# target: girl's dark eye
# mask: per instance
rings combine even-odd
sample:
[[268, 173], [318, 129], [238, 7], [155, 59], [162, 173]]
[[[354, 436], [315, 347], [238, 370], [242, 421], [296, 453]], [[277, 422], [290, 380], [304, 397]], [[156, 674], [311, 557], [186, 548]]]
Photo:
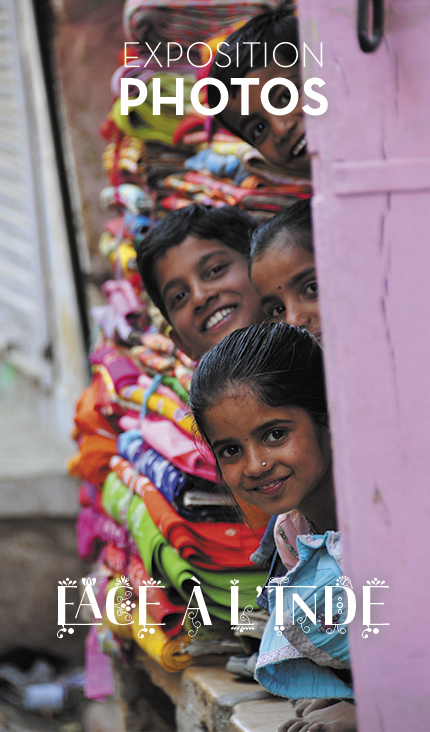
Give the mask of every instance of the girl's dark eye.
[[273, 430], [269, 433], [268, 434], [266, 438], [266, 442], [271, 443], [275, 443], [279, 441], [283, 438], [284, 438], [286, 434], [286, 430], [284, 429], [277, 429]]
[[284, 88], [280, 95], [278, 99], [278, 105], [273, 105], [275, 106], [279, 106], [279, 108], [281, 108], [288, 105], [291, 100], [291, 94], [289, 90], [290, 89]]
[[258, 124], [251, 130], [250, 135], [250, 139], [252, 143], [255, 143], [260, 139], [264, 132], [266, 127], [265, 123], [261, 122]]
[[316, 280], [315, 280], [306, 285], [305, 290], [305, 295], [313, 297], [316, 297], [318, 294], [318, 284]]
[[227, 459], [233, 457], [237, 455], [240, 449], [239, 447], [232, 445], [231, 445], [221, 449], [223, 450], [219, 453], [219, 457], [222, 458]]
[[184, 298], [186, 294], [184, 291], [181, 291], [174, 296], [171, 302], [171, 307], [174, 307], [180, 303]]
[[215, 276], [225, 269], [227, 265], [223, 264], [220, 264], [213, 267], [209, 270], [208, 275], [209, 277], [215, 275]]
[[285, 314], [285, 306], [281, 304], [279, 304], [270, 309], [269, 313], [269, 317], [276, 319], [284, 318]]

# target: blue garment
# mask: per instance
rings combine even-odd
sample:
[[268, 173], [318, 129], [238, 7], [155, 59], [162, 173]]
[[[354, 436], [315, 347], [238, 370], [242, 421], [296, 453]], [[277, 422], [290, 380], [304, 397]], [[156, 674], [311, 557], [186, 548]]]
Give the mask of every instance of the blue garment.
[[125, 225], [134, 239], [136, 244], [140, 244], [144, 237], [148, 229], [151, 225], [151, 220], [149, 217], [142, 214], [136, 215], [126, 211], [124, 221]]
[[184, 164], [184, 168], [198, 171], [207, 169], [213, 175], [221, 178], [226, 177], [230, 178], [234, 181], [235, 185], [239, 185], [242, 180], [250, 175], [238, 158], [234, 154], [224, 155], [220, 154], [210, 149], [206, 149], [200, 151], [195, 155], [187, 159]]
[[250, 555], [251, 561], [265, 568], [269, 568], [271, 565], [276, 547], [274, 536], [274, 530], [277, 518], [277, 516], [272, 516], [268, 523], [258, 548]]
[[267, 587], [270, 580], [285, 576], [286, 569], [281, 560], [278, 551], [276, 551], [273, 557], [269, 572], [269, 574], [264, 587], [261, 593], [257, 596], [256, 600], [256, 604], [264, 610], [269, 611], [269, 602], [268, 591]]
[[160, 492], [168, 502], [172, 504], [179, 515], [192, 522], [203, 522], [208, 521], [241, 523], [236, 507], [209, 504], [185, 507], [182, 495], [187, 491], [217, 492], [217, 488], [215, 484], [195, 476], [191, 476], [180, 471], [161, 455], [147, 444], [143, 439], [139, 429], [125, 431], [117, 437], [117, 449], [119, 455], [129, 461], [136, 472], [147, 477]]
[[174, 499], [178, 495], [186, 480], [186, 475], [173, 466], [171, 463], [144, 442], [139, 430], [130, 430], [119, 435], [117, 442], [117, 448], [119, 455], [129, 461], [137, 472], [146, 476], [170, 503], [173, 503]]
[[[271, 615], [263, 635], [256, 667], [256, 677], [260, 684], [273, 693], [290, 699], [307, 698], [335, 698], [348, 699], [353, 698], [352, 686], [338, 677], [350, 668], [348, 641], [346, 627], [342, 627], [342, 613], [346, 612], [346, 592], [343, 586], [348, 586], [339, 564], [341, 560], [341, 550], [339, 533], [327, 532], [323, 535], [298, 536], [297, 541], [299, 560], [296, 566], [282, 578], [269, 583], [269, 607]], [[293, 591], [283, 590], [282, 632], [276, 622], [276, 585], [293, 589], [311, 609], [315, 609], [317, 624], [308, 619], [302, 609], [293, 606]], [[333, 625], [326, 627], [324, 618], [325, 600], [325, 586], [336, 586], [333, 603], [339, 610], [339, 615], [333, 615]]]

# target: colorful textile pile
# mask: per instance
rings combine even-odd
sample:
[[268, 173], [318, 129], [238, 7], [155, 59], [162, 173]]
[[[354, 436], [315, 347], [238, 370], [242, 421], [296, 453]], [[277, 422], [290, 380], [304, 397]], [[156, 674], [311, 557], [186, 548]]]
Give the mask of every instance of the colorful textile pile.
[[[113, 106], [100, 131], [108, 142], [103, 160], [109, 183], [100, 193], [100, 203], [109, 216], [100, 240], [100, 250], [112, 266], [113, 276], [101, 287], [106, 304], [93, 307], [94, 337], [89, 359], [93, 378], [77, 404], [74, 435], [79, 451], [70, 461], [70, 473], [83, 481], [79, 490], [80, 512], [76, 528], [79, 556], [96, 564], [96, 573], [102, 579], [105, 597], [109, 581], [117, 575], [128, 578], [137, 603], [139, 588], [146, 585], [155, 623], [164, 623], [154, 634], [141, 633], [134, 614], [131, 625], [120, 629], [106, 618], [101, 630], [91, 631], [87, 669], [106, 668], [96, 660], [97, 647], [110, 654], [121, 655], [133, 641], [169, 672], [188, 666], [193, 656], [193, 639], [188, 619], [184, 618], [190, 597], [198, 583], [210, 614], [217, 623], [218, 639], [235, 638], [230, 627], [231, 586], [239, 582], [239, 607], [255, 606], [256, 589], [267, 577], [249, 557], [257, 548], [269, 517], [241, 502], [242, 517], [230, 495], [219, 485], [213, 458], [204, 443], [196, 439], [187, 406], [189, 386], [195, 364], [168, 338], [169, 326], [144, 292], [136, 264], [136, 249], [150, 228], [169, 211], [198, 201], [212, 206], [239, 205], [263, 221], [298, 198], [311, 195], [308, 182], [287, 179], [269, 165], [255, 149], [222, 130], [209, 142], [206, 120], [186, 106], [184, 115], [176, 116], [174, 105], [162, 105], [160, 116], [152, 116], [152, 92], [155, 78], [160, 82], [162, 96], [173, 96], [176, 76], [183, 77], [186, 101], [196, 77], [196, 68], [182, 60], [172, 72], [164, 73], [144, 48], [138, 48], [138, 67], [121, 66], [112, 78]], [[167, 5], [159, 1], [127, 0], [123, 11], [126, 39], [147, 43], [179, 39], [184, 47], [218, 34], [222, 40], [234, 24], [244, 22], [261, 9], [277, 5], [273, 0], [231, 4], [221, 0], [173, 0]], [[119, 104], [120, 80], [126, 77], [146, 82], [149, 94], [145, 102], [121, 116]], [[97, 679], [89, 678], [87, 690], [98, 688]], [[188, 8], [192, 8], [193, 24], [188, 19]]]
[[[194, 110], [189, 103], [191, 88], [198, 78], [207, 73], [210, 47], [215, 49], [234, 27], [238, 27], [256, 14], [278, 4], [272, 0], [234, 4], [223, 1], [194, 0], [190, 3], [180, 0], [168, 3], [157, 0], [126, 0], [123, 16], [126, 39], [136, 45], [129, 46], [125, 63], [113, 75], [111, 89], [114, 99], [110, 113], [101, 130], [109, 143], [104, 156], [104, 163], [113, 186], [101, 192], [101, 201], [107, 207], [125, 207], [129, 215], [124, 217], [123, 244], [129, 236], [139, 244], [148, 228], [169, 211], [184, 207], [193, 202], [214, 206], [237, 205], [253, 214], [259, 221], [263, 221], [292, 203], [299, 197], [310, 197], [310, 182], [288, 178], [268, 163], [258, 151], [226, 131], [219, 131], [209, 140], [208, 119]], [[121, 79], [135, 79], [147, 85], [147, 96], [144, 102], [130, 108], [127, 114], [121, 115], [120, 98]], [[184, 82], [184, 113], [177, 116], [174, 104], [161, 104], [159, 114], [153, 115], [152, 102], [155, 79], [160, 84], [161, 96], [175, 97], [177, 77]], [[184, 50], [179, 60], [167, 62], [167, 42], [179, 43]], [[130, 85], [129, 95], [137, 94], [137, 87]], [[188, 23], [189, 7], [193, 14], [193, 24]], [[193, 55], [188, 57], [186, 51], [193, 43]], [[139, 190], [149, 194], [151, 200], [140, 195]], [[150, 53], [157, 46], [156, 58]]]
[[[229, 3], [224, 0], [171, 0], [167, 2], [163, 0], [127, 0], [123, 12], [123, 22], [124, 32], [127, 40], [143, 43], [165, 43], [178, 39], [183, 47], [188, 48], [192, 44], [225, 31], [225, 29], [239, 22], [245, 22], [262, 10], [276, 7], [276, 0], [249, 0], [245, 2]], [[192, 23], [188, 22], [190, 13], [192, 13]]]
[[[83, 481], [79, 491], [80, 512], [77, 524], [77, 543], [80, 556], [86, 561], [97, 561], [101, 576], [113, 577], [117, 573], [128, 578], [137, 600], [139, 585], [161, 583], [152, 597], [155, 623], [163, 623], [154, 634], [141, 634], [138, 624], [118, 628], [106, 618], [97, 638], [104, 651], [115, 654], [134, 641], [168, 671], [176, 671], [188, 665], [193, 657], [185, 650], [193, 641], [187, 633], [186, 609], [196, 582], [200, 585], [210, 615], [222, 622], [224, 637], [230, 637], [230, 588], [233, 580], [239, 580], [241, 606], [254, 605], [257, 586], [264, 582], [265, 575], [249, 560], [264, 530], [264, 521], [252, 529], [240, 519], [230, 497], [219, 491], [213, 459], [206, 447], [196, 439], [187, 407], [188, 388], [194, 364], [166, 335], [156, 330], [149, 316], [150, 310], [130, 259], [117, 256], [123, 241], [124, 227], [115, 225], [110, 228], [118, 231], [116, 251], [107, 253], [117, 278], [105, 282], [102, 289], [108, 304], [94, 308], [92, 313], [97, 326], [97, 335], [89, 358], [92, 370], [91, 384], [83, 392], [77, 404], [74, 435], [79, 451], [70, 461], [70, 472]], [[88, 645], [94, 655], [94, 642]]]

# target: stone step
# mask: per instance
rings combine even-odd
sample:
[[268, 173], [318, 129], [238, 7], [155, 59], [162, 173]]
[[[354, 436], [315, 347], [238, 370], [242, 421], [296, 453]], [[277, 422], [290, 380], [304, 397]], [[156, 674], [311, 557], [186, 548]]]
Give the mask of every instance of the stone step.
[[290, 703], [285, 700], [275, 697], [255, 682], [240, 679], [225, 669], [226, 657], [207, 657], [184, 671], [176, 674], [170, 674], [140, 652], [136, 658], [138, 668], [143, 669], [153, 683], [164, 691], [176, 707], [176, 732], [275, 732], [279, 724], [294, 715], [294, 709]]
[[294, 708], [290, 702], [284, 699], [272, 697], [271, 698], [258, 701], [250, 701], [238, 704], [234, 708], [233, 713], [229, 720], [228, 732], [275, 732], [281, 723], [295, 716]]

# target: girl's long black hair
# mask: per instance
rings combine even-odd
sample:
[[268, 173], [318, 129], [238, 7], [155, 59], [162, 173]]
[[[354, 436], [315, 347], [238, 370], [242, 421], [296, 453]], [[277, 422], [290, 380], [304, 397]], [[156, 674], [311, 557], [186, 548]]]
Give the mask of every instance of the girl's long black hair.
[[189, 404], [197, 426], [202, 436], [207, 439], [205, 425], [205, 416], [208, 410], [229, 391], [239, 386], [246, 386], [254, 392], [263, 404], [273, 407], [297, 407], [306, 411], [316, 426], [328, 426], [328, 415], [322, 350], [313, 336], [303, 329], [294, 327], [283, 322], [266, 322], [232, 332], [203, 356], [199, 363], [192, 379]]

